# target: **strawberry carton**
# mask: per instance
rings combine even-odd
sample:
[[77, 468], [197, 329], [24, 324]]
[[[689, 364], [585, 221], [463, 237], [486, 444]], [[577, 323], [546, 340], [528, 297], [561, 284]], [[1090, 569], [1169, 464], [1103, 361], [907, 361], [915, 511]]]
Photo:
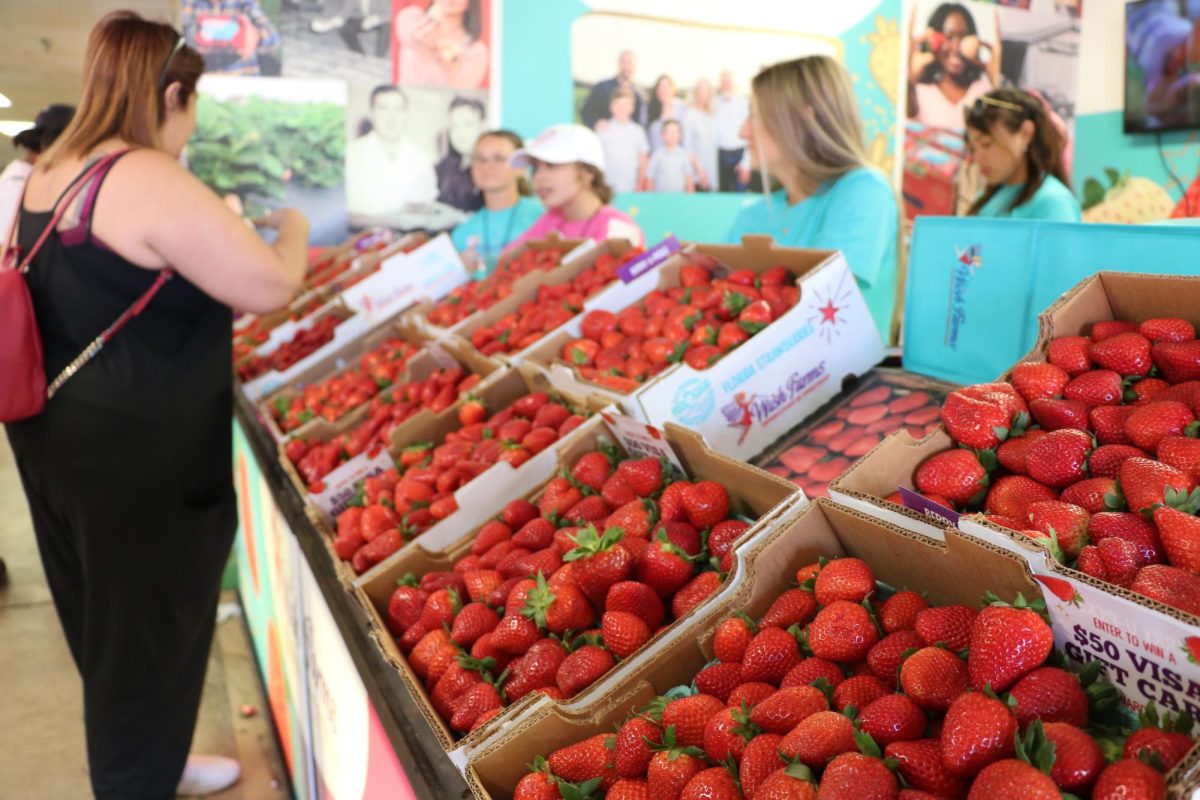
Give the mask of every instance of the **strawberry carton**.
[[[1091, 785], [1120, 787], [1142, 779], [1163, 798], [1167, 784], [1181, 790], [1197, 752], [1184, 724], [1131, 736], [1123, 749], [1106, 757], [1093, 737], [1104, 725], [1137, 726], [1116, 704], [1113, 688], [1098, 682], [1095, 667], [1075, 675], [1061, 667], [1049, 625], [1038, 612], [1042, 590], [1016, 555], [955, 530], [936, 543], [822, 499], [790, 511], [770, 533], [739, 544], [735, 558], [746, 577], [723, 603], [706, 606], [699, 634], [672, 639], [649, 660], [630, 665], [603, 705], [583, 713], [543, 700], [517, 722], [499, 729], [467, 754], [466, 778], [480, 800], [536, 797], [548, 787], [568, 797], [568, 786], [620, 796], [666, 785], [681, 797], [900, 797], [900, 785], [940, 797], [1002, 797], [997, 781], [1015, 797], [1058, 796], [1062, 789], [1087, 798]], [[1168, 776], [1135, 761], [1139, 748], [1155, 749]], [[1014, 758], [1018, 737], [1040, 769]], [[984, 690], [991, 686], [1013, 698], [1009, 706]]]
[[[791, 484], [711, 451], [695, 433], [672, 427], [663, 435], [629, 419], [600, 412], [552, 450], [557, 457], [529, 476], [537, 484], [508, 501], [487, 504], [492, 518], [459, 539], [441, 544], [423, 536], [354, 584], [375, 625], [374, 636], [418, 699], [444, 748], [461, 753], [551, 695], [565, 709], [584, 710], [602, 704], [622, 673], [651, 657], [661, 644], [689, 634], [700, 609], [731, 592], [739, 580], [731, 561], [735, 543], [763, 536], [801, 495]], [[462, 657], [457, 664], [479, 672], [460, 674], [456, 666], [445, 673], [428, 656], [449, 642]], [[458, 699], [473, 692], [488, 700], [486, 709]]]
[[901, 370], [878, 368], [868, 373], [850, 392], [834, 400], [820, 412], [755, 459], [753, 463], [797, 483], [809, 498], [827, 496], [829, 482], [841, 475], [855, 460], [874, 449], [888, 435], [902, 429], [919, 438], [940, 427], [939, 412], [941, 404], [953, 385]]
[[844, 378], [863, 374], [883, 358], [883, 345], [844, 257], [835, 252], [777, 248], [768, 237], [747, 237], [740, 246], [688, 245], [653, 267], [597, 295], [589, 311], [534, 347], [526, 360], [547, 369], [555, 386], [602, 392], [631, 416], [657, 426], [669, 421], [697, 430], [719, 451], [750, 459], [841, 391]]

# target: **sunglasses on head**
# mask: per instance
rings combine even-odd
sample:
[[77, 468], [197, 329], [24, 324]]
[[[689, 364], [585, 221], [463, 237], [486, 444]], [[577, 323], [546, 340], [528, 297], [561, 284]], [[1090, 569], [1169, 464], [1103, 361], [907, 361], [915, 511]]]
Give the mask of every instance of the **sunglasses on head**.
[[166, 88], [166, 83], [170, 66], [176, 56], [185, 45], [186, 41], [184, 37], [176, 32], [176, 41], [164, 63], [160, 71], [157, 86], [159, 92]]
[[975, 102], [972, 108], [973, 114], [982, 115], [988, 106], [1005, 109], [1023, 114], [1027, 113], [1027, 109], [1021, 105], [984, 95], [978, 98]]

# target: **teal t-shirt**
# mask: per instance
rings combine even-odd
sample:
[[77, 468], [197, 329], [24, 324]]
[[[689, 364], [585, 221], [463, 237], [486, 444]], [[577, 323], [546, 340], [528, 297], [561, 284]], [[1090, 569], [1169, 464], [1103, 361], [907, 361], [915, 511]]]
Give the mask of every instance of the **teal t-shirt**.
[[826, 182], [814, 194], [794, 205], [788, 205], [785, 192], [781, 190], [742, 209], [726, 236], [726, 243], [738, 244], [744, 234], [768, 234], [781, 246], [842, 251], [857, 281], [876, 324], [885, 341], [889, 338], [896, 298], [899, 209], [893, 188], [879, 170], [864, 167], [853, 170], [835, 180]]
[[495, 211], [482, 208], [452, 230], [451, 239], [461, 254], [473, 249], [478, 254], [480, 266], [471, 276], [475, 279], [482, 278], [494, 271], [504, 248], [523, 233], [540, 217], [545, 210], [537, 199], [521, 197], [515, 205], [507, 209]]
[[1069, 222], [1081, 222], [1081, 207], [1079, 202], [1067, 187], [1053, 175], [1046, 175], [1042, 183], [1027, 202], [1010, 210], [1009, 207], [1021, 189], [1023, 185], [1003, 185], [978, 212], [978, 217], [1029, 219]]

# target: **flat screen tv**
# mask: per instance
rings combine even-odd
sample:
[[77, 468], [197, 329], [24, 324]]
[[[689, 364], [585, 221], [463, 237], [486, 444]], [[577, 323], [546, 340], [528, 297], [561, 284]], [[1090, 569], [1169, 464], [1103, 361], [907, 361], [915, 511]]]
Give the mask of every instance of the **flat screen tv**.
[[1127, 133], [1148, 132], [1200, 128], [1200, 0], [1137, 0], [1126, 5], [1126, 64], [1124, 126]]

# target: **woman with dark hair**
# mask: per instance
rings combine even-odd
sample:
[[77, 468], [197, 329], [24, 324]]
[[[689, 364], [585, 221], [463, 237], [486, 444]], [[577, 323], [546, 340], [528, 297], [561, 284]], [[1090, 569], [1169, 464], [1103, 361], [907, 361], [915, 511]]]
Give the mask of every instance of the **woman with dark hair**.
[[426, 9], [420, 4], [412, 4], [397, 13], [394, 22], [395, 37], [399, 47], [399, 81], [404, 84], [465, 89], [486, 88], [489, 62], [489, 47], [482, 39], [481, 0], [433, 0]]
[[75, 112], [73, 105], [53, 104], [43, 109], [37, 116], [33, 127], [22, 131], [12, 138], [14, 147], [25, 152], [22, 156], [10, 162], [0, 174], [0, 235], [8, 234], [16, 216], [27, 179], [32, 172], [39, 156], [53, 144], [70, 122]]
[[[1000, 47], [980, 40], [975, 20], [967, 7], [959, 3], [941, 3], [931, 15], [926, 29], [913, 39], [909, 65], [908, 115], [926, 126], [951, 130], [962, 130], [962, 112], [999, 83]], [[997, 11], [996, 25], [998, 39], [999, 19]]]
[[470, 175], [470, 155], [484, 126], [485, 108], [482, 102], [474, 98], [456, 97], [450, 103], [446, 136], [446, 154], [437, 164], [435, 169], [439, 190], [438, 201], [463, 211], [477, 211], [482, 205], [483, 201]]
[[[89, 35], [79, 111], [55, 144], [42, 156], [28, 182], [14, 238], [21, 255], [32, 259], [26, 277], [43, 346], [44, 371], [55, 388], [41, 413], [7, 426], [48, 583], [69, 648], [81, 674], [90, 782], [96, 798], [161, 798], [217, 791], [237, 780], [238, 765], [230, 759], [189, 755], [214, 628], [220, 579], [238, 525], [232, 474], [232, 307], [262, 314], [284, 306], [295, 294], [304, 275], [308, 225], [300, 213], [285, 209], [263, 223], [279, 228], [275, 245], [269, 247], [209, 189], [180, 165], [179, 156], [195, 128], [196, 88], [204, 61], [169, 25], [146, 21], [130, 11], [105, 16]], [[100, 350], [97, 335], [138, 309]], [[77, 200], [59, 209], [59, 197], [77, 188]], [[24, 378], [0, 372], [0, 382]]]
[[676, 85], [673, 79], [668, 75], [662, 75], [655, 83], [653, 92], [648, 107], [648, 133], [652, 152], [662, 147], [662, 128], [667, 121], [674, 120], [682, 122], [685, 106], [684, 102], [676, 96]]
[[971, 216], [1034, 219], [1076, 222], [1081, 220], [1080, 204], [1068, 188], [1062, 158], [1064, 146], [1063, 138], [1038, 98], [1015, 89], [1001, 89], [981, 97], [965, 113], [968, 147], [986, 184], [985, 189], [967, 212]]

